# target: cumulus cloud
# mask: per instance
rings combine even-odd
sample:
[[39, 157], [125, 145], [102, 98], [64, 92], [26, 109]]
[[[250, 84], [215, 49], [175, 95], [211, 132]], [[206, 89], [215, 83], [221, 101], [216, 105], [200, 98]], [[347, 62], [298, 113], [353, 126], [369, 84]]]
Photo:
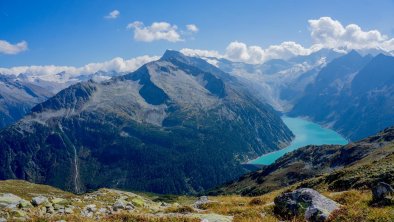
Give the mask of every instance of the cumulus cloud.
[[39, 76], [54, 75], [59, 73], [64, 72], [73, 76], [95, 73], [99, 71], [109, 72], [113, 71], [118, 72], [131, 72], [135, 70], [144, 64], [148, 62], [153, 61], [160, 58], [156, 56], [146, 56], [142, 56], [126, 60], [122, 58], [118, 57], [111, 60], [100, 63], [90, 63], [86, 65], [81, 67], [67, 66], [56, 66], [52, 65], [44, 66], [21, 66], [9, 68], [0, 68], [0, 73], [8, 75], [13, 75], [17, 76], [20, 74], [24, 73], [28, 74], [32, 76]]
[[130, 29], [134, 29], [134, 39], [138, 41], [149, 42], [160, 40], [165, 40], [171, 42], [177, 42], [182, 41], [181, 35], [177, 32], [178, 27], [169, 23], [165, 22], [155, 22], [153, 23], [149, 26], [145, 26], [142, 22], [138, 21], [135, 21], [135, 22], [128, 24], [127, 28]]
[[218, 52], [219, 51], [211, 50], [204, 50], [196, 49], [184, 48], [179, 51], [185, 55], [189, 56], [206, 57], [206, 58], [213, 57], [217, 58], [221, 58], [225, 57]]
[[228, 59], [232, 61], [242, 62], [254, 64], [259, 64], [271, 59], [288, 59], [295, 56], [300, 55], [308, 55], [313, 52], [317, 51], [321, 49], [320, 45], [315, 45], [309, 48], [306, 48], [294, 42], [284, 42], [278, 45], [272, 45], [266, 48], [254, 45], [249, 46], [243, 42], [235, 41], [229, 44], [226, 48], [224, 53], [222, 54], [217, 51], [213, 50], [205, 50], [184, 48], [180, 51], [186, 55], [203, 57], [207, 58], [212, 57], [220, 58], [224, 58]]
[[186, 25], [187, 30], [191, 32], [195, 33], [199, 31], [198, 27], [194, 24], [190, 24]]
[[234, 61], [240, 61], [248, 63], [257, 64], [272, 59], [288, 59], [295, 56], [302, 55], [308, 55], [322, 48], [315, 46], [310, 48], [306, 48], [299, 44], [291, 41], [284, 42], [278, 45], [272, 45], [266, 48], [263, 48], [259, 46], [249, 46], [241, 42], [236, 41], [232, 42], [227, 46], [224, 57]]
[[355, 24], [350, 24], [346, 26], [342, 25], [338, 20], [335, 20], [329, 17], [323, 17], [313, 20], [308, 20], [311, 33], [312, 40], [314, 44], [319, 44], [326, 48], [330, 48], [350, 50], [353, 49], [359, 50], [368, 49], [378, 49], [386, 51], [394, 51], [394, 39], [387, 36], [381, 33], [377, 30], [371, 30], [365, 31], [359, 26]]
[[120, 12], [118, 10], [114, 10], [109, 13], [109, 14], [104, 17], [104, 18], [109, 19], [116, 19], [120, 14]]
[[129, 23], [127, 27], [129, 29], [134, 29], [134, 38], [136, 41], [151, 42], [161, 40], [172, 42], [177, 42], [185, 40], [184, 36], [188, 36], [199, 31], [198, 27], [194, 24], [190, 24], [186, 25], [186, 30], [179, 30], [177, 25], [171, 24], [167, 22], [154, 22], [149, 26], [143, 25], [145, 24], [139, 21], [134, 21], [136, 22]]
[[308, 55], [323, 48], [328, 48], [340, 52], [346, 52], [354, 49], [366, 52], [370, 52], [371, 49], [384, 51], [394, 55], [394, 38], [390, 38], [376, 30], [365, 31], [359, 26], [355, 24], [350, 24], [345, 26], [340, 22], [329, 17], [322, 17], [318, 19], [312, 19], [308, 21], [312, 43], [310, 47], [305, 47], [293, 41], [286, 41], [276, 45], [271, 45], [265, 48], [255, 45], [251, 45], [238, 41], [234, 41], [228, 44], [223, 54], [217, 51], [185, 48], [181, 50], [184, 54], [192, 56], [226, 58], [232, 61], [244, 62], [254, 64], [260, 64], [271, 59], [287, 59], [301, 55]]
[[17, 54], [21, 52], [25, 51], [28, 49], [28, 45], [26, 41], [22, 41], [18, 43], [14, 44], [12, 44], [4, 40], [0, 40], [0, 53], [7, 54]]

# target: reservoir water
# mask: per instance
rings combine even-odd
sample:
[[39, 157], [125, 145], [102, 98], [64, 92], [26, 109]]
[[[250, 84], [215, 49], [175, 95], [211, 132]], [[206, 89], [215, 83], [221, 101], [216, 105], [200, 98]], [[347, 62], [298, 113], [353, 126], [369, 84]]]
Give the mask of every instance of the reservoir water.
[[346, 139], [336, 132], [330, 129], [321, 126], [315, 123], [299, 118], [282, 117], [282, 120], [293, 133], [295, 137], [289, 146], [288, 146], [283, 149], [260, 156], [260, 157], [249, 162], [249, 164], [253, 164], [268, 165], [272, 163], [277, 159], [287, 153], [307, 145], [314, 145], [333, 144], [344, 145], [348, 143]]

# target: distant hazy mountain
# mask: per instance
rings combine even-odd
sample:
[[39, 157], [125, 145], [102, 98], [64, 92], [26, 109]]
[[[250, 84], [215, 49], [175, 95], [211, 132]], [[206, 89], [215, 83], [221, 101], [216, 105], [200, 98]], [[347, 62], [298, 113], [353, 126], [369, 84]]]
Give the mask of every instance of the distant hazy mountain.
[[188, 57], [174, 51], [167, 51], [160, 60], [146, 64], [135, 72], [101, 82], [89, 81], [73, 85], [32, 109], [32, 113], [13, 125], [0, 132], [0, 179], [17, 178], [53, 185], [64, 189], [80, 192], [99, 187], [114, 187], [163, 193], [195, 193], [232, 179], [246, 172], [241, 163], [246, 160], [277, 149], [291, 140], [292, 134], [274, 110], [251, 95], [236, 79], [201, 59]]
[[118, 76], [125, 74], [120, 72], [99, 72], [89, 74], [71, 75], [65, 72], [62, 72], [54, 75], [52, 74], [45, 75], [25, 73], [21, 73], [17, 75], [0, 75], [0, 129], [5, 127], [17, 121], [29, 113], [32, 107], [44, 101], [55, 94], [73, 84], [83, 81], [93, 80], [98, 81], [102, 81], [110, 79], [111, 77]]
[[244, 84], [248, 86], [249, 90], [258, 97], [272, 106], [277, 110], [282, 111], [289, 111], [299, 98], [302, 96], [307, 85], [314, 81], [314, 79], [319, 71], [328, 63], [343, 54], [327, 49], [323, 49], [307, 56], [298, 56], [287, 60], [279, 59], [270, 60], [262, 64], [248, 64], [240, 62], [234, 62], [224, 59], [218, 59], [210, 58], [211, 61], [215, 61], [216, 65], [221, 69], [235, 77]]
[[16, 75], [15, 78], [21, 81], [30, 83], [41, 87], [55, 94], [71, 85], [78, 83], [78, 82], [91, 80], [100, 81], [107, 80], [113, 77], [118, 76], [126, 74], [122, 72], [108, 71], [109, 72], [100, 71], [93, 73], [87, 74], [83, 73], [77, 74], [72, 74], [64, 71], [56, 74], [34, 73], [21, 73]]
[[0, 129], [22, 118], [26, 113], [30, 112], [30, 109], [35, 105], [46, 100], [48, 98], [53, 95], [51, 92], [41, 87], [28, 82], [21, 81], [12, 76], [0, 75]]
[[356, 140], [373, 134], [389, 126], [394, 124], [394, 57], [384, 55], [380, 54], [375, 57], [369, 56], [362, 56], [353, 50], [348, 54], [333, 61], [320, 71], [315, 81], [306, 88], [304, 96], [297, 102], [290, 114], [296, 116], [307, 116], [316, 121], [327, 125], [335, 129], [352, 140]]

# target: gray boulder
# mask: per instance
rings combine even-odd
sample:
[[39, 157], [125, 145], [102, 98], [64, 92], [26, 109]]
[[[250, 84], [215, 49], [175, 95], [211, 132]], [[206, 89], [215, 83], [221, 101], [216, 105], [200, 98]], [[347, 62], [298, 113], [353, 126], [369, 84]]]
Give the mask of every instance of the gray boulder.
[[0, 209], [5, 208], [9, 208], [13, 209], [17, 208], [19, 204], [23, 199], [13, 194], [9, 193], [4, 193], [6, 194], [0, 194]]
[[91, 204], [86, 206], [85, 205], [85, 209], [89, 212], [93, 212], [93, 213], [97, 211], [97, 208], [95, 204]]
[[69, 207], [67, 207], [64, 209], [64, 213], [67, 214], [73, 214], [74, 213], [73, 208]]
[[31, 202], [33, 205], [34, 206], [45, 205], [49, 203], [48, 198], [44, 196], [36, 196], [38, 197], [34, 197]]
[[86, 217], [92, 218], [94, 215], [94, 213], [92, 212], [86, 211], [88, 210], [82, 210], [81, 212], [81, 216]]
[[394, 202], [394, 191], [393, 187], [389, 184], [382, 182], [381, 182], [372, 188], [373, 202], [379, 204], [393, 204]]
[[339, 209], [340, 205], [334, 201], [330, 199], [325, 197], [318, 192], [312, 189], [306, 188], [302, 188], [291, 192], [284, 193], [275, 198], [274, 202], [275, 204], [275, 213], [283, 217], [292, 217], [296, 216], [303, 215], [307, 221], [322, 222], [326, 220], [330, 215], [333, 211]]
[[113, 206], [113, 210], [116, 211], [125, 209], [126, 205], [125, 201], [121, 200], [117, 200], [114, 204]]
[[63, 198], [58, 198], [56, 197], [54, 198], [50, 201], [54, 204], [63, 205], [63, 206], [71, 204], [70, 203], [70, 201]]
[[125, 210], [132, 211], [130, 210], [134, 210], [134, 205], [131, 203], [127, 203], [125, 207]]
[[34, 207], [33, 206], [30, 202], [23, 199], [19, 202], [18, 207], [23, 209], [28, 208]]
[[107, 215], [111, 213], [111, 211], [106, 208], [101, 208], [100, 209], [99, 208], [97, 212], [98, 214]]
[[207, 196], [202, 196], [200, 197], [199, 197], [197, 201], [194, 203], [194, 207], [196, 208], [200, 208], [198, 209], [202, 208], [202, 206], [206, 204], [211, 203], [211, 202], [208, 198]]

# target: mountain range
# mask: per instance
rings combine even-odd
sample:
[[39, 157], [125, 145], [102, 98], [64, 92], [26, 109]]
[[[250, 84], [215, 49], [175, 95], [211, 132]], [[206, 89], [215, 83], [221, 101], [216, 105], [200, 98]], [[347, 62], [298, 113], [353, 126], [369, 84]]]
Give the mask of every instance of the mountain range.
[[306, 116], [314, 121], [318, 122], [334, 129], [351, 140], [357, 140], [374, 134], [385, 128], [394, 125], [394, 113], [392, 112], [394, 105], [394, 57], [381, 54], [374, 57], [369, 55], [362, 56], [354, 50], [348, 54], [334, 60], [326, 66], [320, 71], [313, 84], [308, 85], [303, 96], [298, 101], [288, 115], [295, 116]]
[[334, 59], [344, 55], [341, 53], [327, 49], [323, 49], [306, 56], [297, 56], [286, 60], [284, 59], [275, 59], [269, 60], [262, 64], [248, 64], [240, 62], [233, 62], [226, 59], [205, 58], [221, 69], [229, 73], [248, 86], [249, 89], [261, 99], [272, 106], [277, 110], [283, 112], [288, 112], [303, 94], [306, 86], [313, 83], [320, 70]]
[[291, 142], [293, 135], [280, 118], [281, 112], [291, 116], [301, 116], [332, 128], [353, 141], [372, 135], [394, 124], [393, 107], [394, 82], [393, 78], [394, 58], [383, 54], [362, 56], [354, 50], [345, 55], [331, 50], [322, 50], [307, 56], [301, 56], [286, 60], [272, 60], [260, 65], [247, 64], [221, 59], [189, 57], [175, 51], [168, 50], [159, 60], [148, 63], [132, 73], [107, 73], [101, 72], [72, 78], [66, 73], [59, 73], [58, 77], [65, 81], [50, 81], [46, 78], [32, 79], [27, 73], [15, 77], [2, 75], [0, 93], [2, 125], [4, 129], [0, 130], [1, 158], [0, 179], [17, 178], [49, 184], [78, 193], [104, 186], [164, 193], [199, 193], [249, 172], [242, 163], [266, 153], [280, 149]]
[[31, 113], [16, 123], [0, 131], [0, 179], [20, 179], [47, 184], [78, 193], [102, 187], [113, 187], [162, 193], [198, 193], [239, 176], [248, 171], [240, 164], [251, 158], [279, 149], [290, 142], [293, 135], [280, 118], [279, 114], [247, 91], [245, 87], [230, 75], [200, 59], [185, 56], [175, 51], [167, 51], [160, 60], [148, 63], [134, 72], [104, 81], [97, 82], [92, 80], [75, 84], [61, 91], [54, 96], [32, 108]]
[[[392, 193], [394, 182], [394, 117], [392, 113], [394, 93], [394, 57], [383, 55], [362, 55], [355, 51], [345, 54], [327, 50], [286, 60], [275, 59], [258, 65], [233, 62], [223, 59], [190, 57], [168, 49], [160, 59], [148, 63], [131, 73], [101, 72], [78, 76], [63, 72], [56, 75], [36, 78], [27, 74], [0, 76], [0, 115], [3, 124], [0, 130], [0, 181], [0, 198], [0, 221], [10, 219], [42, 221], [63, 219], [89, 221], [202, 221], [304, 221], [312, 208], [295, 217], [286, 213], [293, 205], [302, 208], [310, 202], [330, 221], [390, 221], [394, 218]], [[245, 163], [264, 154], [278, 150], [290, 144], [296, 138], [281, 118], [282, 114], [311, 120], [334, 129], [351, 140], [348, 145], [309, 145], [288, 153], [269, 165], [255, 167]], [[324, 204], [330, 202], [336, 206], [336, 210], [326, 212]], [[305, 190], [309, 194], [300, 199], [290, 200]], [[54, 186], [62, 191], [49, 186], [32, 184], [25, 181]], [[211, 195], [196, 199], [193, 195]], [[137, 195], [124, 190], [138, 191]]]
[[108, 72], [100, 71], [89, 74], [71, 74], [64, 71], [56, 74], [19, 73], [14, 75], [9, 74], [5, 75], [0, 73], [0, 105], [0, 129], [12, 124], [19, 120], [29, 113], [30, 113], [32, 107], [44, 101], [58, 93], [60, 91], [72, 85], [80, 82], [89, 80], [102, 81], [110, 79], [112, 77], [126, 74], [121, 72], [107, 71]]
[[[262, 102], [271, 106], [277, 111], [290, 116], [299, 116], [310, 119], [327, 127], [332, 128], [350, 140], [357, 140], [373, 134], [384, 128], [392, 125], [394, 120], [391, 110], [393, 106], [393, 79], [392, 75], [393, 57], [382, 54], [362, 56], [354, 50], [346, 54], [328, 49], [323, 49], [306, 56], [298, 56], [286, 60], [282, 59], [270, 60], [262, 64], [249, 64], [210, 57], [204, 59], [225, 72], [240, 86]], [[22, 73], [16, 76], [3, 76], [0, 83], [5, 86], [0, 94], [0, 99], [2, 103], [0, 129], [15, 122], [30, 112], [31, 107], [44, 101], [61, 90], [76, 83], [91, 80], [98, 82], [107, 80], [113, 77], [125, 75], [127, 73], [107, 72], [100, 71], [92, 74], [74, 75], [64, 72], [54, 75], [45, 75]], [[14, 82], [38, 94], [33, 99], [25, 90], [12, 92], [9, 88], [19, 89], [14, 85]], [[195, 66], [203, 65], [200, 63]]]
[[289, 116], [305, 118], [321, 124], [338, 132], [348, 139], [354, 141], [374, 134], [385, 128], [394, 125], [394, 118], [392, 110], [394, 106], [394, 72], [394, 57], [380, 53], [375, 55], [368, 54], [364, 56], [354, 50], [346, 54], [324, 49], [307, 56], [298, 56], [287, 60], [275, 59], [257, 65], [234, 62], [224, 59], [207, 58], [207, 60], [229, 73], [245, 85], [247, 85], [250, 92], [279, 111]]
[[18, 80], [18, 79], [12, 76], [0, 75], [0, 129], [15, 122], [23, 117], [28, 113], [29, 113], [31, 108], [37, 104], [44, 101], [54, 95], [54, 94], [42, 87], [28, 82]]

